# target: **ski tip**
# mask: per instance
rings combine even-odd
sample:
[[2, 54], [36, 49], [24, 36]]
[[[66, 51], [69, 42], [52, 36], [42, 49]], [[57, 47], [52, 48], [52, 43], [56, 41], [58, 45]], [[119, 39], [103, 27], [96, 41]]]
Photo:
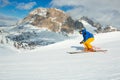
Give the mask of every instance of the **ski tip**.
[[109, 50], [107, 50], [95, 50], [95, 52], [105, 52]]

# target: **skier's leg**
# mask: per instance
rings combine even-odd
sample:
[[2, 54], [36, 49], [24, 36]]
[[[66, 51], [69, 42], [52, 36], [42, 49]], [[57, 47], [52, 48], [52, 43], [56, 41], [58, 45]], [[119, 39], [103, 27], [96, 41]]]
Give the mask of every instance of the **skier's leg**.
[[91, 42], [95, 41], [94, 40], [94, 38], [90, 38], [86, 41], [88, 48], [92, 48]]
[[88, 51], [89, 48], [86, 42], [82, 43], [84, 44], [84, 51]]
[[89, 51], [95, 51], [90, 43], [94, 41], [94, 38], [89, 38], [85, 43]]

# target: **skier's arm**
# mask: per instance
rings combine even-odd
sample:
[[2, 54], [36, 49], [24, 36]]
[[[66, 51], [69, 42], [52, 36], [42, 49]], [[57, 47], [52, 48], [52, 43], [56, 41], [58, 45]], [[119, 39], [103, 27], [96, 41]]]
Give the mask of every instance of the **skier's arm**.
[[83, 34], [83, 40], [79, 43], [82, 44], [85, 42], [86, 38], [86, 33]]

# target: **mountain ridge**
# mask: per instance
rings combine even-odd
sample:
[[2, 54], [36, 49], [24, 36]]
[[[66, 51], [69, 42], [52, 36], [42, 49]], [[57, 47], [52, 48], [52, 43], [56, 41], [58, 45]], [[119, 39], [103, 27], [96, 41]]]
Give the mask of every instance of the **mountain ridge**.
[[[55, 8], [38, 8], [30, 12], [28, 16], [24, 18], [21, 22], [21, 24], [26, 23], [28, 23], [34, 26], [41, 28], [47, 28], [52, 31], [56, 32], [60, 32], [73, 33], [75, 29], [80, 29], [78, 28], [83, 27], [82, 23], [81, 22], [78, 22], [82, 24], [79, 24], [79, 25], [75, 23], [77, 22], [75, 21], [68, 15], [63, 11]], [[77, 25], [77, 27], [75, 26]]]
[[19, 21], [16, 25], [9, 28], [3, 28], [3, 30], [0, 30], [1, 34], [0, 35], [1, 35], [0, 40], [2, 45], [4, 43], [9, 44], [19, 49], [21, 48], [26, 49], [34, 49], [35, 47], [44, 46], [51, 44], [68, 39], [71, 37], [70, 34], [74, 35], [75, 34], [79, 34], [74, 32], [78, 32], [81, 28], [85, 27], [86, 28], [93, 33], [107, 32], [116, 31], [117, 31], [117, 29], [112, 27], [112, 26], [106, 28], [106, 31], [102, 30], [105, 29], [101, 26], [98, 26], [101, 25], [102, 24], [97, 24], [99, 25], [97, 26], [94, 26], [96, 23], [90, 19], [85, 17], [82, 18], [77, 20], [73, 20], [71, 17], [61, 10], [54, 8], [38, 8], [30, 12], [28, 16], [26, 16], [23, 20]]

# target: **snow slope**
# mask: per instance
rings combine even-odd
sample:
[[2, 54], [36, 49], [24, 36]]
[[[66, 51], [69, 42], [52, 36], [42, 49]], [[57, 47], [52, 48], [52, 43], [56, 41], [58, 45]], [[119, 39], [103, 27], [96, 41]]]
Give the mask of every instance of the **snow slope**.
[[106, 53], [95, 53], [75, 54], [69, 54], [65, 52], [72, 51], [78, 51], [82, 49], [83, 45], [80, 45], [79, 43], [82, 38], [82, 37], [80, 34], [78, 37], [61, 42], [53, 44], [46, 46], [41, 47], [31, 51], [17, 50], [13, 48], [5, 47], [7, 46], [0, 45], [0, 80], [120, 80], [120, 52], [120, 42], [119, 44], [120, 38], [120, 32], [113, 32], [109, 33], [103, 33], [95, 35], [95, 40], [93, 43], [93, 45], [99, 47], [103, 49], [107, 49], [109, 51]]

